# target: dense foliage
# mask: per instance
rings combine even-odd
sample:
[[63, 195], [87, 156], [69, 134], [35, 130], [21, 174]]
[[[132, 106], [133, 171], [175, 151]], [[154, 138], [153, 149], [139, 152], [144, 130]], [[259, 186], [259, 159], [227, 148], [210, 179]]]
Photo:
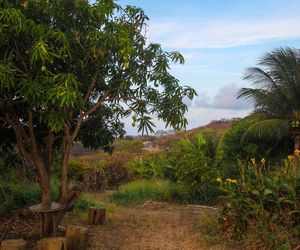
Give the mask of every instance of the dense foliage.
[[182, 139], [175, 143], [173, 147], [167, 152], [164, 152], [137, 157], [128, 163], [130, 169], [135, 177], [146, 179], [165, 179], [182, 184], [188, 188], [190, 193], [195, 197], [197, 197], [197, 202], [201, 202], [216, 201], [216, 197], [220, 194], [219, 190], [216, 184], [216, 180], [218, 169], [215, 158], [218, 141], [219, 136], [210, 131], [205, 131], [202, 133], [197, 134], [196, 138], [188, 139]]
[[247, 245], [251, 245], [252, 249], [294, 249], [299, 242], [300, 234], [300, 182], [299, 167], [294, 160], [294, 156], [289, 156], [289, 159], [284, 161], [284, 166], [272, 171], [267, 167], [265, 159], [261, 159], [257, 163], [253, 157], [251, 164], [240, 164], [240, 179], [235, 179], [219, 180], [221, 186], [226, 193], [226, 198], [225, 207], [221, 219], [224, 230], [228, 238], [243, 239], [246, 235], [247, 239]]
[[287, 137], [279, 142], [275, 142], [271, 139], [267, 138], [263, 140], [257, 138], [250, 135], [246, 136], [245, 135], [249, 129], [259, 121], [257, 117], [250, 116], [243, 119], [239, 121], [235, 121], [230, 129], [224, 133], [222, 137], [218, 146], [219, 158], [221, 162], [222, 174], [226, 177], [236, 177], [239, 175], [238, 162], [242, 162], [245, 163], [249, 162], [251, 158], [255, 157], [260, 159], [263, 158], [267, 158], [269, 162], [272, 161], [274, 162], [279, 161], [283, 158], [293, 150], [293, 142], [291, 137]]
[[182, 55], [177, 52], [164, 52], [159, 44], [149, 43], [145, 36], [146, 22], [148, 18], [141, 9], [130, 6], [123, 7], [111, 0], [99, 0], [92, 4], [85, 0], [50, 1], [24, 0], [26, 1], [0, 1], [0, 115], [1, 129], [7, 130], [7, 135], [13, 131], [14, 139], [20, 153], [35, 164], [42, 189], [43, 203], [51, 202], [50, 187], [50, 176], [55, 154], [59, 149], [61, 156], [61, 172], [60, 197], [63, 202], [68, 193], [67, 164], [69, 157], [71, 145], [78, 139], [86, 146], [111, 150], [112, 142], [115, 137], [124, 134], [122, 118], [132, 115], [134, 124], [142, 132], [153, 131], [152, 113], [169, 125], [179, 129], [185, 127], [187, 122], [183, 115], [187, 111], [187, 107], [182, 101], [185, 97], [191, 99], [196, 94], [192, 88], [180, 86], [178, 80], [169, 73], [170, 63], [184, 63]]
[[[249, 68], [247, 73], [244, 78], [252, 83], [255, 88], [244, 88], [240, 90], [239, 97], [248, 99], [254, 104], [255, 108], [253, 116], [259, 118], [257, 122], [247, 129], [247, 133], [258, 138], [265, 140], [273, 139], [273, 141], [281, 142], [281, 140], [291, 136], [291, 132], [295, 131], [300, 125], [299, 121], [300, 103], [299, 99], [300, 89], [300, 50], [291, 48], [280, 48], [265, 54], [258, 63], [261, 68], [257, 67]], [[300, 137], [295, 135], [295, 149], [299, 149], [300, 145]]]

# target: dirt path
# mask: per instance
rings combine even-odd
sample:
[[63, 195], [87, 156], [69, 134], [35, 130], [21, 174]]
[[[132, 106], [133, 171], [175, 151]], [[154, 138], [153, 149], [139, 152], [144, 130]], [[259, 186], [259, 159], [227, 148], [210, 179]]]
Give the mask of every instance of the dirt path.
[[227, 249], [220, 246], [208, 247], [204, 247], [201, 232], [201, 222], [208, 213], [216, 213], [213, 209], [189, 206], [171, 205], [164, 203], [149, 202], [137, 208], [123, 209], [109, 216], [105, 225], [101, 226], [94, 226], [90, 228], [90, 235], [89, 250], [95, 250], [110, 249], [115, 250], [119, 249], [130, 250], [151, 249], [171, 250], [176, 249], [180, 250], [207, 249]]

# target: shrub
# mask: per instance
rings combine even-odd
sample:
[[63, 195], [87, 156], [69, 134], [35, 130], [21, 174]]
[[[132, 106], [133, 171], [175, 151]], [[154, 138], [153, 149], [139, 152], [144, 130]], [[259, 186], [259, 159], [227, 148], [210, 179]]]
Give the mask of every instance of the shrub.
[[207, 142], [202, 134], [198, 134], [195, 142], [193, 143], [189, 140], [185, 139], [180, 141], [175, 148], [169, 155], [175, 170], [175, 176], [177, 182], [182, 183], [189, 187], [192, 192], [196, 192], [199, 196], [199, 200], [208, 201], [216, 200], [215, 199], [220, 193], [216, 184], [215, 180], [217, 175], [217, 169], [215, 164], [214, 166], [213, 158], [209, 157], [209, 154], [214, 156], [213, 152], [209, 153], [207, 146]]
[[255, 157], [260, 159], [264, 157], [268, 158], [269, 162], [273, 161], [276, 162], [281, 159], [287, 154], [292, 151], [293, 144], [291, 138], [287, 138], [283, 141], [277, 142], [265, 140], [258, 140], [249, 136], [246, 138], [244, 138], [245, 133], [251, 126], [257, 122], [257, 119], [249, 117], [247, 117], [239, 121], [234, 122], [232, 127], [225, 134], [220, 143], [219, 147], [222, 152], [222, 164], [221, 162], [223, 175], [229, 177], [238, 177], [239, 173], [237, 162], [241, 161], [244, 163], [249, 162], [251, 158]]
[[130, 178], [130, 172], [128, 168], [125, 160], [121, 157], [116, 156], [111, 159], [112, 160], [106, 161], [104, 168], [105, 174], [105, 175], [107, 182], [107, 184], [111, 187], [117, 187], [121, 184], [128, 181]]
[[133, 176], [136, 177], [149, 180], [155, 178], [162, 179], [160, 178], [167, 179], [174, 179], [174, 170], [170, 164], [171, 164], [167, 156], [167, 154], [163, 153], [157, 153], [155, 154], [150, 154], [142, 156], [139, 156], [128, 162], [128, 166], [131, 171]]
[[105, 188], [107, 184], [107, 181], [104, 168], [105, 168], [105, 161], [98, 161], [98, 162], [92, 165], [87, 165], [87, 166], [84, 171], [84, 179], [83, 177], [84, 188], [89, 191], [96, 191]]
[[[87, 164], [81, 161], [77, 160], [71, 160], [69, 161], [68, 162], [68, 177], [71, 181], [76, 182], [81, 182], [83, 181], [83, 177], [84, 171], [87, 166]], [[61, 172], [60, 168], [60, 164], [61, 158], [60, 154], [58, 154], [56, 159], [55, 159], [53, 172], [52, 176], [53, 176], [56, 178], [60, 179]]]
[[139, 140], [120, 140], [116, 142], [116, 150], [125, 151], [135, 153], [141, 153], [143, 148], [144, 148], [143, 141]]
[[180, 184], [176, 184], [168, 181], [154, 180], [150, 181], [144, 180], [139, 180], [124, 185], [120, 187], [118, 191], [114, 192], [110, 198], [111, 201], [124, 206], [130, 206], [140, 204], [147, 200], [159, 201], [172, 202], [187, 203], [192, 200], [191, 194], [187, 188]]
[[75, 201], [74, 208], [82, 211], [86, 211], [91, 207], [93, 207], [97, 205], [95, 202], [81, 197]]
[[27, 205], [36, 203], [40, 202], [41, 198], [41, 192], [39, 187], [37, 184], [13, 183], [9, 183], [1, 181], [0, 186], [0, 205], [0, 214], [10, 212], [13, 210], [21, 208]]
[[274, 171], [267, 170], [264, 159], [257, 164], [253, 158], [251, 164], [240, 164], [240, 168], [241, 174], [238, 180], [228, 178], [226, 182], [220, 183], [226, 193], [225, 201], [225, 206], [221, 218], [223, 229], [229, 238], [242, 239], [245, 237], [253, 249], [293, 249], [299, 241], [300, 233], [300, 177], [295, 162], [286, 160], [283, 167]]
[[84, 170], [83, 177], [84, 187], [90, 191], [94, 191], [102, 189], [108, 187], [113, 188], [117, 187], [121, 184], [130, 180], [131, 176], [130, 172], [127, 166], [127, 160], [121, 155], [116, 155], [105, 160], [101, 160], [91, 165], [85, 165]]
[[[0, 178], [0, 214], [6, 213], [16, 209], [22, 208], [31, 204], [37, 203], [41, 202], [41, 191], [38, 183], [32, 182], [25, 177], [20, 171], [10, 170]], [[52, 186], [51, 193], [53, 200], [57, 200], [59, 192], [58, 188], [58, 184], [56, 180], [52, 180]]]
[[68, 163], [68, 175], [69, 179], [74, 181], [81, 182], [83, 181], [84, 168], [85, 170], [86, 166], [87, 165], [77, 160], [70, 160]]

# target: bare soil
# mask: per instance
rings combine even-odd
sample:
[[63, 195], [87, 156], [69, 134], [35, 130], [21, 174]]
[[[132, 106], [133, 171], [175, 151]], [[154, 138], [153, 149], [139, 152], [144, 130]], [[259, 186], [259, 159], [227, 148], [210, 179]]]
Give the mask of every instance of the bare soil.
[[[206, 246], [201, 233], [202, 229], [202, 222], [209, 216], [217, 215], [218, 211], [216, 208], [201, 206], [177, 205], [159, 202], [148, 201], [143, 204], [134, 208], [116, 208], [114, 212], [108, 212], [105, 225], [94, 226], [90, 226], [89, 243], [87, 250], [157, 250], [199, 250], [203, 249], [220, 250], [232, 249], [221, 245]], [[29, 241], [28, 249], [34, 249], [36, 241], [39, 239], [39, 217], [31, 213], [24, 209], [6, 216], [2, 216], [0, 220], [0, 232], [4, 231], [6, 225], [10, 224], [11, 228], [6, 238], [22, 238]], [[67, 224], [77, 224], [86, 225], [86, 218], [78, 216], [72, 217], [67, 216]], [[109, 194], [95, 194], [100, 201]]]
[[88, 250], [100, 250], [104, 249], [121, 250], [137, 250], [141, 249], [154, 250], [177, 250], [224, 249], [228, 248], [217, 245], [211, 247], [205, 246], [201, 232], [201, 221], [203, 221], [204, 217], [211, 213], [215, 214], [216, 210], [212, 208], [200, 206], [194, 206], [172, 205], [166, 203], [154, 202], [149, 201], [135, 208], [124, 208], [112, 214], [109, 214], [105, 225], [93, 226], [90, 229], [89, 247]]

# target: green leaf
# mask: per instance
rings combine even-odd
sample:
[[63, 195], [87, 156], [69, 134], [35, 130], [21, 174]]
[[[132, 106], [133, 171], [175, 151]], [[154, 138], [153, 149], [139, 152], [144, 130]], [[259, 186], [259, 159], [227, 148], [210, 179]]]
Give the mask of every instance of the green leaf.
[[273, 191], [269, 189], [265, 188], [263, 192], [263, 194], [264, 196], [273, 195]]
[[11, 88], [15, 86], [15, 70], [10, 67], [9, 65], [5, 64], [0, 64], [0, 90], [2, 91], [6, 90], [10, 90]]

